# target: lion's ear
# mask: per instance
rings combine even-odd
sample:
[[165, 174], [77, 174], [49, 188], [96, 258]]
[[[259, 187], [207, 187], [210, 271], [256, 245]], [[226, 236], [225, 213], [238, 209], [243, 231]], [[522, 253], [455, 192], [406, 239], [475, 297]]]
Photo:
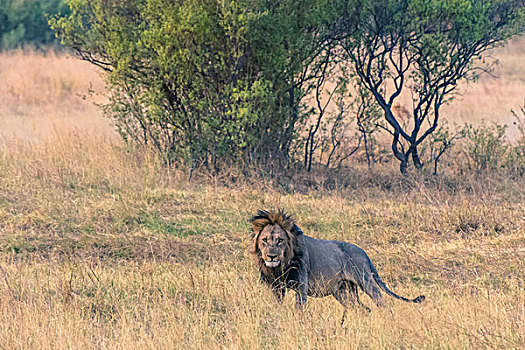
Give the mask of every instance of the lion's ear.
[[304, 235], [301, 229], [294, 223], [290, 231], [295, 237], [297, 237], [301, 235]]
[[260, 259], [259, 252], [260, 254], [260, 250], [258, 245], [258, 241], [261, 230], [256, 231], [255, 227], [252, 240], [250, 253], [254, 256], [256, 260]]
[[269, 223], [268, 219], [264, 218], [258, 218], [260, 219], [255, 219], [251, 221], [252, 228], [255, 235], [257, 235], [265, 226], [269, 224]]

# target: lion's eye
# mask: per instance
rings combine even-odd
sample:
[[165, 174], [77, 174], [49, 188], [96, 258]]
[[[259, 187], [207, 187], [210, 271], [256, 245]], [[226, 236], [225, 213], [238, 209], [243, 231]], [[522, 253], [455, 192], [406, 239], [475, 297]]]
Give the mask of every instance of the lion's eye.
[[262, 241], [262, 242], [267, 243], [267, 238], [263, 238]]
[[277, 241], [277, 244], [281, 244], [284, 240], [281, 238], [280, 237]]

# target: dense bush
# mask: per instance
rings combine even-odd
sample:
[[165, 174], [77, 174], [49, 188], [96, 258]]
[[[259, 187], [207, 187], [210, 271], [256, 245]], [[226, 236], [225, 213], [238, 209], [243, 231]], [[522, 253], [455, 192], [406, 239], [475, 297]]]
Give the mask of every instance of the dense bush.
[[50, 27], [47, 21], [47, 16], [51, 16], [60, 13], [68, 13], [69, 8], [63, 0], [2, 0], [0, 3], [0, 48], [1, 50], [23, 47], [41, 48], [59, 45], [53, 31]]
[[107, 72], [112, 94], [106, 112], [116, 121], [118, 129], [125, 139], [156, 147], [167, 161], [184, 160], [194, 166], [201, 164], [216, 166], [217, 160], [225, 157], [235, 159], [244, 158], [286, 161], [296, 132], [296, 126], [307, 114], [301, 105], [312, 66], [322, 51], [322, 31], [332, 8], [329, 1], [259, 1], [215, 0], [156, 1], [146, 0], [112, 2], [102, 1], [70, 0], [71, 15], [53, 20], [52, 25], [62, 37], [64, 44], [76, 50], [81, 57], [101, 67]]

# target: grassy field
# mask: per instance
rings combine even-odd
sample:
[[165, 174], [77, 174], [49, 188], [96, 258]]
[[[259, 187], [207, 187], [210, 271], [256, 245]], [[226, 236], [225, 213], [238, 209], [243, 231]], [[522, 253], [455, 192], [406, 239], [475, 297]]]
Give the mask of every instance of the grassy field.
[[[88, 64], [63, 56], [14, 53], [0, 55], [0, 265], [0, 349], [147, 349], [213, 349], [217, 348], [266, 349], [411, 349], [523, 349], [525, 344], [525, 179], [495, 174], [483, 177], [470, 176], [433, 179], [398, 177], [396, 169], [382, 168], [373, 173], [363, 172], [348, 174], [353, 185], [344, 188], [290, 191], [260, 180], [204, 178], [188, 183], [185, 172], [164, 169], [152, 155], [125, 147], [91, 100], [102, 101], [103, 84]], [[259, 284], [257, 273], [246, 252], [250, 243], [249, 218], [257, 209], [282, 207], [293, 213], [304, 232], [317, 238], [338, 239], [356, 243], [367, 251], [386, 283], [399, 294], [413, 297], [424, 293], [428, 298], [421, 306], [388, 300], [388, 309], [377, 309], [364, 294], [361, 299], [373, 309], [370, 314], [352, 310], [341, 327], [342, 308], [333, 298], [311, 299], [303, 312], [295, 309], [292, 293], [279, 306], [267, 288]], [[458, 104], [449, 106], [451, 115], [460, 115], [467, 121], [479, 121], [479, 109], [471, 109], [478, 99], [495, 109], [482, 119], [501, 121], [524, 100], [516, 91], [525, 91], [525, 71], [519, 72], [516, 57], [522, 55], [525, 45], [515, 45], [501, 51], [501, 78], [510, 85], [486, 78], [466, 92]], [[298, 175], [297, 181], [323, 182], [315, 176]]]

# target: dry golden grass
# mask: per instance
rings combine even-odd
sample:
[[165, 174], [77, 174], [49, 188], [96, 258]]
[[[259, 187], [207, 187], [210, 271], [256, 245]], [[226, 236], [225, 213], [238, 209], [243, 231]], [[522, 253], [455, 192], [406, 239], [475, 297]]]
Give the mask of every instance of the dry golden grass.
[[[90, 67], [69, 57], [20, 54], [0, 56], [1, 98], [0, 122], [0, 348], [66, 349], [223, 348], [342, 349], [415, 348], [436, 349], [525, 348], [525, 181], [502, 176], [406, 180], [384, 169], [374, 174], [355, 175], [353, 187], [288, 194], [264, 183], [250, 183], [244, 180], [229, 184], [214, 184], [214, 179], [188, 183], [183, 174], [163, 168], [152, 155], [125, 147], [96, 109], [82, 99], [91, 82], [97, 92], [104, 88]], [[250, 236], [247, 219], [259, 208], [287, 207], [307, 234], [320, 238], [345, 240], [362, 246], [369, 254], [385, 281], [399, 294], [410, 296], [425, 294], [428, 300], [420, 306], [389, 300], [390, 309], [377, 309], [364, 294], [361, 299], [373, 309], [371, 314], [351, 310], [343, 326], [339, 326], [343, 309], [333, 298], [310, 299], [306, 311], [295, 310], [292, 294], [279, 306], [267, 288], [257, 283], [257, 274], [246, 252]], [[320, 181], [299, 176], [298, 181]]]
[[59, 135], [63, 132], [75, 131], [109, 135], [113, 133], [107, 120], [103, 119], [100, 112], [93, 102], [103, 102], [101, 94], [104, 90], [104, 84], [96, 72], [88, 63], [80, 61], [69, 56], [60, 55], [50, 52], [45, 55], [27, 52], [14, 51], [10, 53], [2, 53], [0, 57], [0, 106], [1, 125], [0, 134], [0, 146], [3, 142], [10, 141], [37, 142], [43, 138]]

